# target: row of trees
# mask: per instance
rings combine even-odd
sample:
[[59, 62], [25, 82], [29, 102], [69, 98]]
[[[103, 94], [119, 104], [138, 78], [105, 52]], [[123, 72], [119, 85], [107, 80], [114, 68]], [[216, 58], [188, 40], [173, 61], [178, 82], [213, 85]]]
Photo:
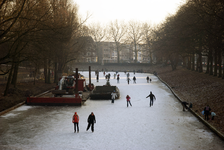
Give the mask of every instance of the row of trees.
[[173, 70], [175, 70], [178, 62], [183, 62], [183, 65], [192, 70], [196, 70], [202, 72], [203, 66], [202, 59], [204, 55], [207, 59], [207, 66], [206, 73], [216, 76], [224, 78], [224, 74], [221, 66], [223, 61], [224, 49], [224, 11], [224, 0], [188, 0], [185, 4], [181, 6], [175, 15], [167, 17], [165, 22], [155, 29], [153, 31], [154, 35], [152, 41], [152, 47], [158, 59], [158, 58], [163, 61], [170, 61]]
[[105, 26], [101, 26], [100, 23], [98, 23], [92, 24], [88, 26], [88, 33], [93, 39], [95, 43], [95, 48], [97, 51], [98, 56], [99, 54], [99, 46], [100, 42], [105, 41], [109, 41], [114, 42], [116, 46], [115, 47], [117, 54], [117, 62], [120, 63], [120, 53], [122, 49], [122, 43], [128, 43], [132, 45], [133, 47], [133, 51], [135, 55], [134, 61], [135, 63], [139, 60], [137, 60], [138, 53], [140, 50], [138, 46], [139, 45], [143, 45], [145, 46], [148, 53], [147, 55], [152, 59], [152, 49], [150, 49], [152, 42], [151, 44], [152, 29], [151, 25], [148, 23], [143, 23], [136, 21], [130, 21], [126, 23], [126, 22], [116, 20], [111, 22]]
[[34, 76], [40, 68], [44, 68], [45, 82], [50, 83], [50, 70], [54, 70], [55, 74], [55, 83], [58, 78], [57, 76], [61, 74], [68, 63], [74, 60], [78, 57], [78, 51], [84, 47], [86, 42], [82, 38], [84, 31], [83, 23], [86, 20], [81, 20], [78, 15], [78, 8], [69, 0], [13, 0], [1, 0], [0, 5], [0, 65], [9, 65], [10, 69], [1, 69], [1, 75], [8, 74], [8, 80], [5, 92], [6, 96], [9, 84], [13, 84], [15, 88], [18, 73], [19, 65], [24, 62], [30, 64], [35, 69]]

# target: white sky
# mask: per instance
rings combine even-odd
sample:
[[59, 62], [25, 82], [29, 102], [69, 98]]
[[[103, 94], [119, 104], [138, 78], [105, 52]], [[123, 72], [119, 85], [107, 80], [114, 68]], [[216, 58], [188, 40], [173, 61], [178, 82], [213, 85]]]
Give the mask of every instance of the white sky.
[[175, 13], [179, 5], [183, 3], [183, 0], [112, 0], [73, 0], [79, 7], [79, 13], [84, 19], [88, 11], [92, 15], [90, 19], [89, 18], [88, 23], [95, 22], [99, 22], [105, 24], [109, 23], [108, 22], [116, 20], [116, 19], [121, 20], [128, 21], [130, 20], [146, 22], [154, 24], [160, 24], [170, 12], [171, 14]]

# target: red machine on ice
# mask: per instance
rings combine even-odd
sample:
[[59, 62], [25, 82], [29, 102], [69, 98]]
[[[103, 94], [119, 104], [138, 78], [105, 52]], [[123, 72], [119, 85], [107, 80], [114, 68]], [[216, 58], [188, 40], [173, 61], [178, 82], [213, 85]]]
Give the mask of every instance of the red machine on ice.
[[[78, 76], [78, 69], [76, 69], [76, 75], [74, 76], [64, 76], [60, 78], [58, 84], [55, 89], [56, 90], [53, 90], [51, 95], [48, 94], [48, 96], [40, 97], [27, 97], [26, 104], [29, 105], [76, 105], [80, 106], [84, 100], [82, 99], [83, 97], [82, 95], [85, 90], [86, 84], [86, 80]], [[94, 87], [92, 83], [91, 85], [91, 79], [88, 86], [88, 90], [92, 90]]]

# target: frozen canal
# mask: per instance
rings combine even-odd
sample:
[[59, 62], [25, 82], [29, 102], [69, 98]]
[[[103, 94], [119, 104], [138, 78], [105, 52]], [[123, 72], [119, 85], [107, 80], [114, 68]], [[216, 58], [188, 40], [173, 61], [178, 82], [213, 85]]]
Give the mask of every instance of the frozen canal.
[[[188, 111], [183, 112], [181, 104], [175, 98], [167, 87], [163, 84], [154, 76], [150, 74], [135, 73], [138, 82], [134, 85], [132, 80], [128, 86], [124, 72], [119, 73], [121, 77], [119, 85], [116, 79], [113, 79], [113, 72], [111, 72], [111, 85], [117, 85], [121, 93], [121, 97], [113, 104], [108, 100], [88, 100], [82, 107], [70, 106], [57, 107], [55, 106], [22, 106], [0, 117], [0, 149], [33, 150], [120, 150], [224, 150], [224, 142], [221, 140], [201, 123]], [[86, 131], [88, 115], [93, 111], [96, 117], [95, 132]], [[74, 133], [72, 120], [72, 116], [76, 110], [80, 118], [79, 127], [80, 125], [80, 133]], [[149, 98], [145, 98], [151, 90], [155, 94], [156, 100], [153, 107], [149, 107]], [[102, 72], [100, 72], [100, 81], [96, 83], [95, 76], [92, 72], [92, 82], [96, 85], [102, 85], [106, 83], [105, 79]], [[127, 107], [125, 96], [128, 94], [131, 98], [132, 107]], [[152, 83], [147, 83], [146, 78], [147, 74], [152, 79]], [[88, 76], [88, 72], [81, 72], [83, 75]], [[130, 73], [131, 80], [134, 74]]]

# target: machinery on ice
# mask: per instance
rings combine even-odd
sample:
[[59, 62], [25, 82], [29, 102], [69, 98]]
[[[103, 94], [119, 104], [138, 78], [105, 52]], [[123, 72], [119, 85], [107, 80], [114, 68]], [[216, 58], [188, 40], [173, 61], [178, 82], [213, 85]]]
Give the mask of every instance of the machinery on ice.
[[92, 85], [90, 79], [89, 85], [86, 85], [86, 81], [79, 73], [78, 75], [78, 70], [76, 67], [76, 74], [74, 75], [66, 76], [62, 76], [59, 80], [58, 84], [55, 89], [56, 90], [52, 90], [50, 94], [41, 96], [33, 97], [27, 97], [26, 104], [29, 105], [74, 105], [81, 106], [82, 102], [86, 101], [88, 99], [90, 92], [94, 87], [93, 83]]

